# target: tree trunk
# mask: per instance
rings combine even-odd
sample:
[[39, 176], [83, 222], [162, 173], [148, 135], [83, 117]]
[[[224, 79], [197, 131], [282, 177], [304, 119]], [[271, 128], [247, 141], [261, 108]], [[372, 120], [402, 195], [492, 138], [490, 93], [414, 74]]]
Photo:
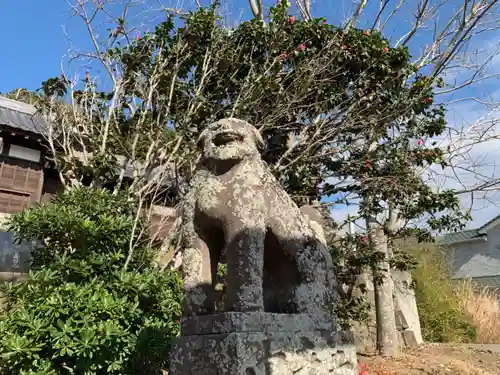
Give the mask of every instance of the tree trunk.
[[377, 350], [380, 355], [386, 357], [399, 357], [401, 352], [396, 325], [395, 316], [394, 299], [393, 301], [394, 286], [390, 271], [390, 262], [389, 264], [390, 255], [387, 238], [382, 226], [375, 219], [367, 218], [367, 229], [371, 246], [374, 251], [384, 254], [384, 259], [374, 266], [373, 270], [374, 282], [375, 306], [377, 329]]

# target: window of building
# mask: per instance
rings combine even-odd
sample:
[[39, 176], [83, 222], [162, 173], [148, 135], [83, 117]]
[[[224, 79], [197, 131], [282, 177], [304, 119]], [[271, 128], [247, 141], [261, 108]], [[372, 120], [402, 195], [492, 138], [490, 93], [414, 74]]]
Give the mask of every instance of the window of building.
[[10, 145], [8, 156], [15, 157], [20, 159], [32, 161], [36, 162], [40, 162], [41, 155], [41, 151], [13, 144]]

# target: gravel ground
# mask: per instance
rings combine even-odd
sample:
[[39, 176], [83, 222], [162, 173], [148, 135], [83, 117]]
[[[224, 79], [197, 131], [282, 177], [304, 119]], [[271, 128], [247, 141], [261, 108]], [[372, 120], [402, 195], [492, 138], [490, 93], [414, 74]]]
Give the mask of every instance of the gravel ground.
[[407, 352], [400, 358], [396, 360], [392, 360], [375, 357], [367, 357], [359, 356], [359, 362], [367, 365], [367, 371], [364, 375], [500, 375], [500, 345], [461, 345], [427, 344]]

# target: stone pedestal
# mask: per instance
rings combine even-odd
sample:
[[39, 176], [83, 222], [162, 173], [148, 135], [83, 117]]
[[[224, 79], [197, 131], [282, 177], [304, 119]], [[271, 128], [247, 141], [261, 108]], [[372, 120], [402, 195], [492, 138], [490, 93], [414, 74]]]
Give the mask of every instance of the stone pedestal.
[[351, 334], [335, 332], [331, 318], [327, 316], [321, 317], [305, 314], [241, 313], [228, 312], [213, 315], [191, 317], [181, 321], [181, 336], [173, 344], [171, 355], [170, 375], [305, 375], [357, 375], [357, 364], [356, 353]]

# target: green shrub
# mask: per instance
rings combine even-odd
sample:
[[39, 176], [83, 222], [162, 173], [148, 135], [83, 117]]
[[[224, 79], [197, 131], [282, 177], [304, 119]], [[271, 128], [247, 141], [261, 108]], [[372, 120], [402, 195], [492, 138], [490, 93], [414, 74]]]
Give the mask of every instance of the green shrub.
[[[44, 239], [44, 247], [38, 250], [33, 260], [32, 269], [25, 281], [4, 287], [7, 299], [6, 309], [0, 313], [0, 354], [5, 366], [3, 374], [156, 374], [160, 368], [167, 368], [170, 339], [178, 334], [177, 318], [180, 313], [181, 282], [176, 272], [161, 272], [154, 266], [152, 251], [145, 246], [147, 238], [131, 235], [136, 213], [134, 203], [121, 196], [114, 196], [106, 191], [82, 187], [69, 190], [59, 195], [49, 204], [38, 206], [16, 215], [11, 219], [11, 227], [19, 239]], [[147, 224], [140, 219], [136, 234]], [[129, 243], [135, 244], [129, 257]], [[127, 258], [131, 258], [126, 268]]]
[[444, 260], [442, 250], [433, 245], [427, 245], [414, 250], [418, 264], [413, 272], [416, 297], [424, 339], [429, 342], [473, 342], [476, 337], [476, 330], [468, 313], [462, 308], [456, 295], [449, 268]]

